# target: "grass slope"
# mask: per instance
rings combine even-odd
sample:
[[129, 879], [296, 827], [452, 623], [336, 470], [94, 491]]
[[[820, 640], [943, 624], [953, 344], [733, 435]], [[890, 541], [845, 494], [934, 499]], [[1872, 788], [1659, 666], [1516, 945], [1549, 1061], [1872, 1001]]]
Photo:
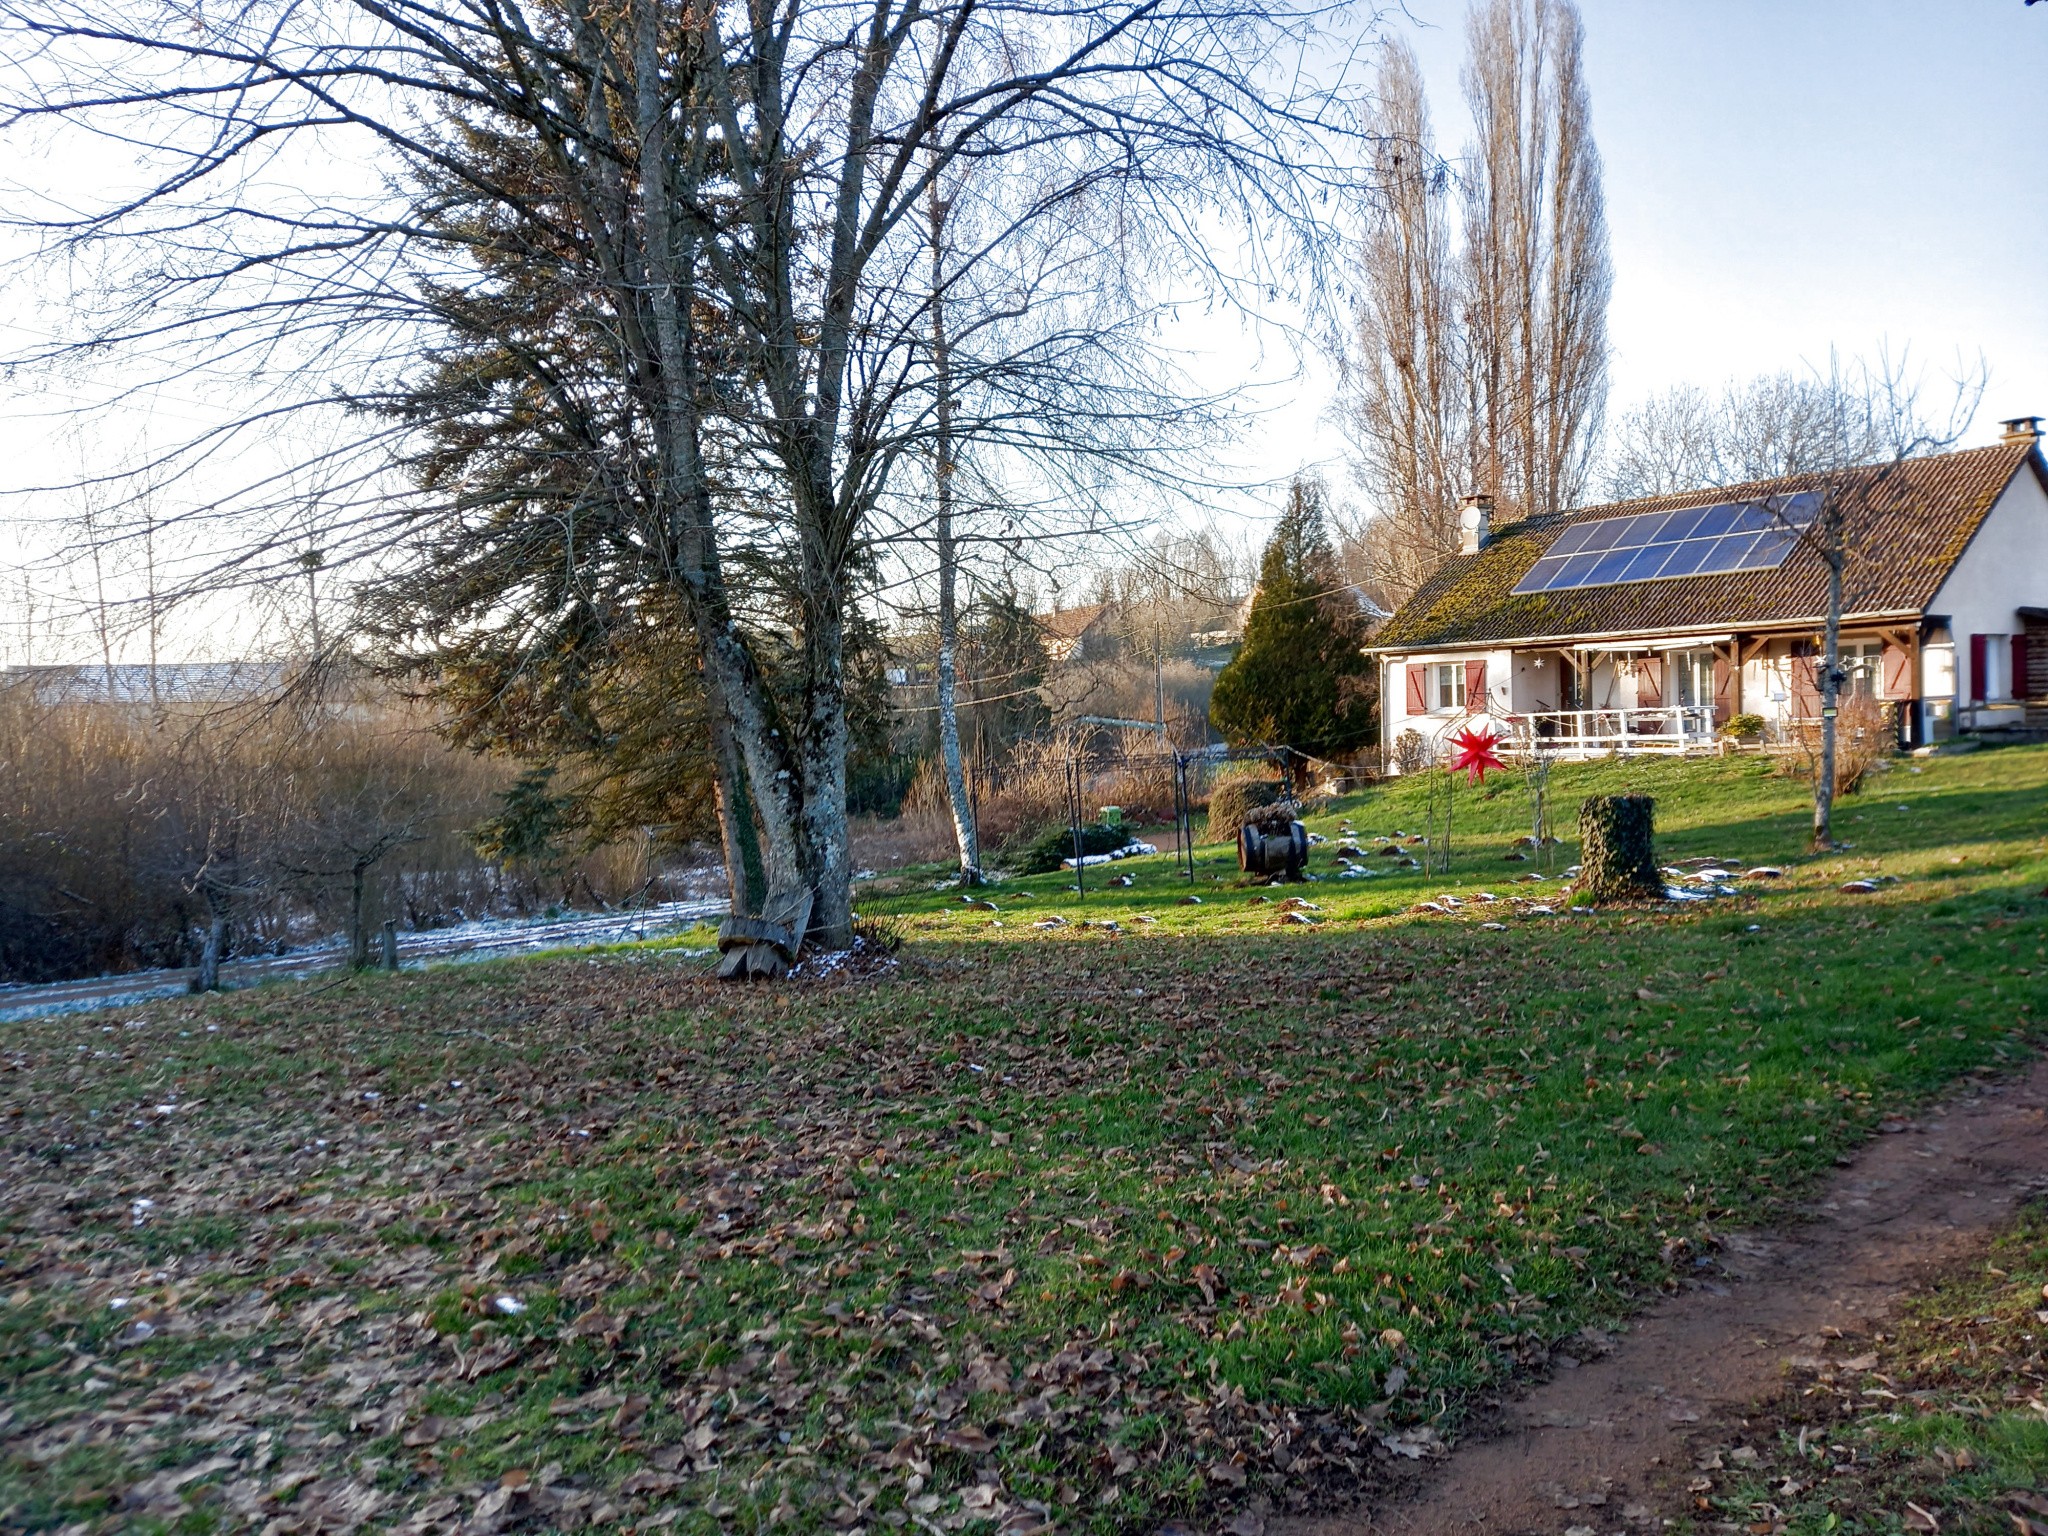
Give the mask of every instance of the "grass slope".
[[[1133, 864], [1134, 887], [1072, 898], [1053, 876], [1001, 886], [993, 913], [930, 890], [893, 899], [916, 942], [895, 974], [746, 989], [709, 981], [702, 957], [671, 946], [290, 987], [10, 1027], [3, 1097], [0, 1525], [85, 1531], [579, 1528], [1121, 1530], [1424, 1457], [1579, 1330], [1612, 1328], [1647, 1291], [1686, 1283], [1722, 1226], [1761, 1222], [1887, 1113], [2025, 1053], [2048, 991], [2048, 750], [2016, 749], [1899, 768], [1843, 809], [1844, 854], [1803, 864], [1800, 788], [1742, 761], [1558, 768], [1554, 802], [1624, 786], [1658, 796], [1662, 853], [1784, 860], [1788, 879], [1687, 911], [1493, 919], [1505, 902], [1413, 917], [1418, 896], [1517, 890], [1500, 852], [1526, 819], [1518, 781], [1459, 800], [1459, 871], [1309, 885], [1316, 923], [1281, 928], [1263, 894], [1204, 878], [1186, 907], [1166, 856]], [[1416, 829], [1421, 809], [1412, 783], [1337, 806], [1318, 828]], [[1841, 894], [1846, 877], [1898, 875], [1874, 895]], [[1031, 929], [1049, 913], [1120, 925]]]

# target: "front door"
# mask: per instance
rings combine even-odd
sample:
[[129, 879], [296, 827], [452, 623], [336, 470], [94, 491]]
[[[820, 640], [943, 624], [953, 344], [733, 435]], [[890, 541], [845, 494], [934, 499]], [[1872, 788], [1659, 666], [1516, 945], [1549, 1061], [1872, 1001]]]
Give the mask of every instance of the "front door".
[[1676, 703], [1687, 706], [1712, 707], [1715, 703], [1715, 654], [1710, 648], [1673, 653], [1672, 670], [1676, 680]]
[[1559, 659], [1561, 669], [1560, 684], [1561, 693], [1560, 709], [1567, 712], [1580, 711], [1588, 708], [1589, 689], [1586, 684], [1585, 669], [1589, 664], [1584, 657], [1560, 652]]

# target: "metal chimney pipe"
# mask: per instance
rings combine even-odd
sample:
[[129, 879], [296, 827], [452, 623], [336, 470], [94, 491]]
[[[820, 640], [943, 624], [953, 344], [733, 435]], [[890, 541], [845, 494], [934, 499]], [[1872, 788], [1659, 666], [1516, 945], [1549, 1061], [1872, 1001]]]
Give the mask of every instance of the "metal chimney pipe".
[[1476, 554], [1486, 546], [1490, 537], [1490, 522], [1495, 499], [1488, 493], [1476, 493], [1462, 497], [1460, 522], [1461, 534], [1461, 553]]

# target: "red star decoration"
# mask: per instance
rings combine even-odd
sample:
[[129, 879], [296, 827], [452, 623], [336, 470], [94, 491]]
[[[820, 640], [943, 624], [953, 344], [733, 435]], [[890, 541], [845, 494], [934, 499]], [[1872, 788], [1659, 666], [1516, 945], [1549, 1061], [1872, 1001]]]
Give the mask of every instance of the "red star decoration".
[[1486, 770], [1505, 768], [1497, 750], [1497, 738], [1490, 732], [1480, 732], [1466, 726], [1448, 740], [1455, 751], [1450, 766], [1452, 772], [1463, 770], [1468, 773], [1470, 783], [1476, 785], [1482, 782]]

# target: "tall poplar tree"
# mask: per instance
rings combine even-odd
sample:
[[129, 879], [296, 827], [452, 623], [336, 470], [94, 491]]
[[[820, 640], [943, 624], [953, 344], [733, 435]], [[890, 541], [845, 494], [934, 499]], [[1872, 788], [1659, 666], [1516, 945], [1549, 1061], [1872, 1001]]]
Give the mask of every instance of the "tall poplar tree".
[[1378, 202], [1358, 254], [1359, 301], [1347, 381], [1356, 473], [1370, 503], [1363, 552], [1380, 595], [1399, 602], [1458, 547], [1458, 503], [1464, 493], [1487, 492], [1507, 517], [1571, 506], [1584, 495], [1605, 407], [1608, 352], [1606, 312], [1612, 282], [1599, 165], [1583, 63], [1583, 26], [1572, 0], [1484, 0], [1468, 13], [1464, 90], [1476, 137], [1461, 166], [1440, 161], [1414, 56], [1397, 40], [1383, 46], [1372, 120]]

